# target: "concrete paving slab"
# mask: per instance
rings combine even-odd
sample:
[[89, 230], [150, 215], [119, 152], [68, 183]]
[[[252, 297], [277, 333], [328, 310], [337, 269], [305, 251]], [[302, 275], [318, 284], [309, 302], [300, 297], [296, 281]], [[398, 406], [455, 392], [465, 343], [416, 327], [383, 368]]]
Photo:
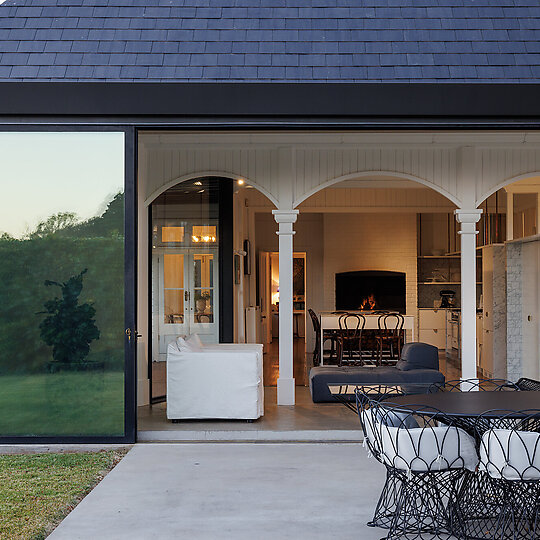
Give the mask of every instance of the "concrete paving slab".
[[50, 536], [50, 540], [161, 539], [234, 540], [307, 539], [314, 540], [331, 538], [373, 540], [385, 537], [385, 531], [364, 525], [370, 518], [384, 479], [384, 468], [374, 460], [367, 458], [366, 452], [359, 444], [319, 443], [304, 444], [238, 443], [150, 444], [137, 444], [110, 474], [88, 495]]

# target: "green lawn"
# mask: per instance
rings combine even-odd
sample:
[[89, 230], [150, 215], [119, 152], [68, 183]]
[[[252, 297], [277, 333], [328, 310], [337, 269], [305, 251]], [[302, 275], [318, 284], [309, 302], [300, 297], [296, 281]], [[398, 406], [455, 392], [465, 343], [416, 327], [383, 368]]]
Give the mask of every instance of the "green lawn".
[[51, 374], [47, 373], [25, 375], [6, 375], [0, 378], [0, 435], [6, 436], [27, 435], [93, 435], [106, 436], [123, 435], [124, 427], [124, 375], [120, 372], [59, 372]]
[[0, 455], [0, 538], [8, 540], [22, 539], [29, 540], [44, 539], [52, 530], [105, 475], [109, 470], [115, 466], [126, 453], [126, 449], [93, 453], [39, 454], [13, 455]]

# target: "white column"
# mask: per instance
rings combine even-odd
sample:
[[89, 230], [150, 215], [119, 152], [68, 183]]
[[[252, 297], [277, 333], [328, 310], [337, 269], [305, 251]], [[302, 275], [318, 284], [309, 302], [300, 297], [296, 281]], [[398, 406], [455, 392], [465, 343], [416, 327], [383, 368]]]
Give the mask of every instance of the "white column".
[[293, 225], [297, 220], [298, 210], [274, 210], [273, 215], [279, 226], [278, 234], [279, 238], [279, 377], [277, 383], [277, 399], [278, 405], [295, 405], [295, 380], [293, 376], [293, 234], [294, 236]]
[[507, 191], [506, 196], [507, 194], [506, 213], [506, 240], [513, 240], [513, 223], [514, 219], [513, 212], [513, 192]]
[[477, 353], [476, 332], [476, 234], [476, 225], [480, 218], [482, 211], [477, 209], [469, 210], [460, 209], [455, 211], [456, 218], [461, 227], [459, 233], [461, 237], [461, 351], [462, 379], [477, 379], [477, 362], [476, 357]]

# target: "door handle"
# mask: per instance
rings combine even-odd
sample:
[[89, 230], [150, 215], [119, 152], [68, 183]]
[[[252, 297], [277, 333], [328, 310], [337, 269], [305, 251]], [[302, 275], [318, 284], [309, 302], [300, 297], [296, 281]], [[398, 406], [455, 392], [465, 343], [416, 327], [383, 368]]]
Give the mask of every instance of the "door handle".
[[125, 331], [125, 333], [128, 338], [128, 343], [129, 341], [130, 343], [133, 336], [135, 339], [142, 337], [143, 336], [136, 331], [137, 330], [133, 330], [130, 328], [126, 328]]
[[189, 301], [189, 293], [186, 289], [184, 296], [186, 302]]

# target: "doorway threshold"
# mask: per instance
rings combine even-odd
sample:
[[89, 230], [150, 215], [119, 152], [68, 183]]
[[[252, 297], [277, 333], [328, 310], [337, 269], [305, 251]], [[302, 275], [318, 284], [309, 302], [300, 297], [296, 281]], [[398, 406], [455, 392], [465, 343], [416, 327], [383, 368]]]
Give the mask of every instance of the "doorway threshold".
[[252, 442], [362, 442], [363, 436], [357, 416], [339, 403], [313, 404], [308, 387], [296, 387], [296, 406], [277, 406], [276, 401], [276, 387], [265, 387], [265, 415], [252, 423], [239, 420], [208, 420], [200, 421], [190, 420], [174, 423], [166, 419], [166, 404], [162, 403], [151, 406], [139, 407], [138, 429], [138, 442], [233, 442], [237, 441]]

